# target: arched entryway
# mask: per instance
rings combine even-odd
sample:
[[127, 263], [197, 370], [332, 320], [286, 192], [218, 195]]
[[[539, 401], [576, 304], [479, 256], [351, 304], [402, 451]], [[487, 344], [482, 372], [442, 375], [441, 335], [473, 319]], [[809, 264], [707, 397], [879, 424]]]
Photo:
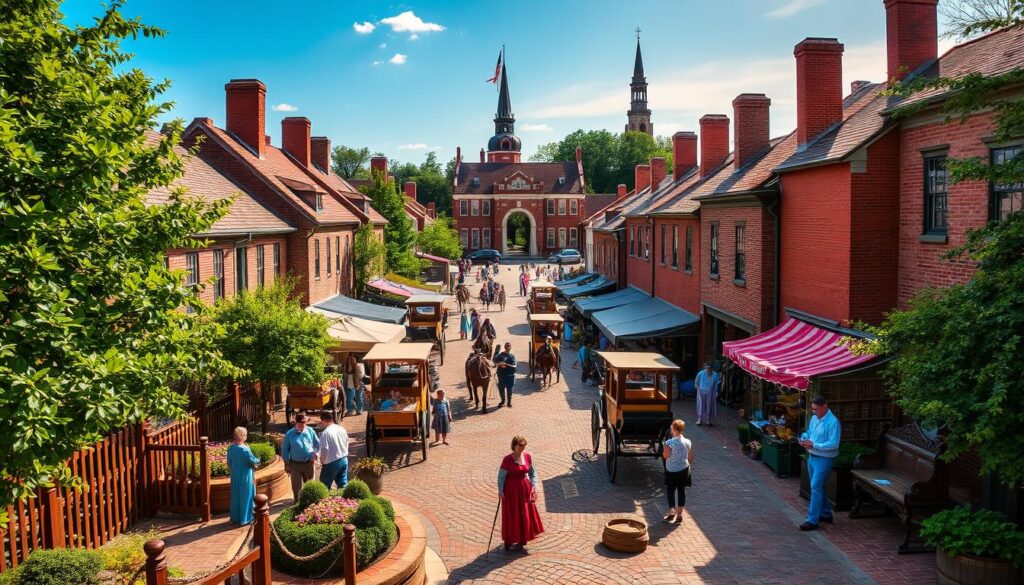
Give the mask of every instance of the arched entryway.
[[536, 223], [534, 217], [528, 210], [521, 208], [515, 208], [505, 215], [503, 226], [502, 255], [508, 255], [523, 254], [533, 256], [537, 255], [536, 230]]

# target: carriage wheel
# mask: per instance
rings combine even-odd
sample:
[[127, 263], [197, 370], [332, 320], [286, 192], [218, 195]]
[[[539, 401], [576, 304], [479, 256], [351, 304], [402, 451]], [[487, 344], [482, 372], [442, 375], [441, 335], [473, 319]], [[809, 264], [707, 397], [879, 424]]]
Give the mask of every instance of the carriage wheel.
[[425, 409], [421, 414], [422, 455], [424, 462], [427, 458], [430, 427], [429, 426], [429, 412]]
[[375, 423], [372, 416], [368, 416], [367, 419], [365, 435], [365, 440], [368, 457], [374, 457], [376, 450]]
[[591, 427], [592, 435], [592, 443], [593, 449], [595, 456], [598, 452], [600, 443], [602, 422], [601, 418], [599, 402], [595, 401], [592, 407]]
[[535, 381], [535, 369], [534, 350], [532, 341], [531, 341], [528, 354], [529, 354], [530, 377], [531, 381]]
[[617, 453], [616, 434], [614, 428], [610, 425], [606, 425], [606, 463], [609, 482], [614, 483], [617, 471]]

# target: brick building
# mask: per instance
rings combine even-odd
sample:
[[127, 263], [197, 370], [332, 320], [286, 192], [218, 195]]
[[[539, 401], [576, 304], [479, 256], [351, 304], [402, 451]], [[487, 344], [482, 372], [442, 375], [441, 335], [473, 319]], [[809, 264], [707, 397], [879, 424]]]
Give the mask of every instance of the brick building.
[[[581, 243], [579, 226], [584, 217], [585, 183], [581, 151], [577, 148], [576, 161], [555, 163], [521, 162], [521, 142], [514, 132], [514, 116], [511, 108], [506, 70], [503, 62], [500, 78], [498, 108], [495, 118], [495, 135], [489, 140], [487, 151], [481, 149], [479, 163], [464, 161], [460, 146], [457, 150], [455, 176], [453, 182], [453, 218], [465, 251], [494, 248], [505, 254], [515, 250], [531, 256], [552, 254], [563, 248], [579, 248]], [[525, 241], [521, 250], [515, 244], [516, 240]], [[517, 225], [525, 226], [520, 233], [514, 234]], [[521, 216], [511, 224], [510, 219]]]

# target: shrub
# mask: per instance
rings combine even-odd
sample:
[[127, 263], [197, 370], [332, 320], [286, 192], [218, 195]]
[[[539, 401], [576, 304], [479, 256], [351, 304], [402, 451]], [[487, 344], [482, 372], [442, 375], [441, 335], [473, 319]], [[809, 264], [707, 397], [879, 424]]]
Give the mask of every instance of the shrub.
[[964, 507], [958, 507], [937, 513], [922, 522], [921, 536], [928, 544], [942, 549], [951, 556], [968, 555], [1000, 559], [1012, 562], [1017, 567], [1024, 567], [1024, 533], [1002, 516], [992, 511], [979, 509], [973, 511]]
[[344, 497], [358, 500], [362, 500], [372, 496], [372, 492], [366, 483], [361, 480], [356, 479], [349, 481], [342, 491]]
[[154, 529], [146, 532], [130, 533], [121, 534], [104, 545], [97, 550], [101, 557], [104, 569], [116, 573], [121, 580], [125, 580], [129, 577], [141, 566], [145, 563], [146, 557], [143, 547], [146, 541], [160, 538], [160, 533]]
[[377, 496], [370, 496], [372, 500], [377, 502], [383, 509], [388, 518], [393, 522], [395, 518], [395, 513], [394, 508], [391, 502], [383, 497]]
[[299, 494], [299, 498], [297, 504], [299, 512], [305, 509], [309, 506], [318, 502], [329, 496], [329, 491], [326, 485], [318, 480], [312, 480], [304, 483]]
[[364, 471], [380, 476], [387, 472], [389, 468], [383, 458], [377, 457], [363, 457], [350, 466], [350, 473], [354, 474], [359, 472]]
[[382, 505], [372, 497], [362, 500], [356, 511], [351, 517], [350, 521], [358, 528], [370, 528], [384, 526], [391, 523]]
[[275, 446], [271, 443], [250, 443], [249, 445], [253, 454], [260, 459], [259, 467], [262, 467], [274, 461], [276, 455]]
[[357, 545], [356, 555], [357, 559], [357, 569], [363, 569], [375, 559], [388, 550], [397, 539], [397, 530], [393, 522], [386, 525], [364, 529], [357, 529], [356, 533]]
[[306, 556], [317, 552], [337, 540], [337, 544], [329, 551], [315, 559], [301, 562], [292, 560], [280, 548], [276, 539], [271, 539], [271, 555], [273, 566], [291, 575], [306, 577], [318, 577], [330, 568], [330, 572], [326, 576], [338, 575], [342, 573], [342, 561], [334, 562], [341, 556], [343, 546], [340, 539], [343, 535], [343, 524], [315, 524], [311, 523], [300, 526], [294, 519], [300, 512], [299, 505], [294, 505], [284, 509], [274, 522], [274, 528], [288, 551], [297, 556]]
[[303, 525], [308, 523], [329, 524], [346, 524], [360, 503], [355, 500], [334, 496], [330, 496], [318, 502], [309, 506], [295, 517], [296, 524]]
[[99, 585], [98, 575], [103, 569], [102, 556], [97, 551], [80, 549], [54, 549], [52, 550], [38, 550], [32, 553], [21, 568], [17, 576], [17, 585]]
[[868, 454], [872, 452], [871, 448], [861, 444], [855, 443], [841, 443], [839, 447], [838, 454], [835, 460], [835, 466], [852, 466], [857, 457], [862, 454]]

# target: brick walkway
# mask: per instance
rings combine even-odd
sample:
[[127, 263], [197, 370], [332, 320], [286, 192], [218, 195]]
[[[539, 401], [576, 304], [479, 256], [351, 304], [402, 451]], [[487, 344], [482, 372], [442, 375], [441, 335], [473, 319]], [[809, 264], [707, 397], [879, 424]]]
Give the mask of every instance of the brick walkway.
[[[451, 573], [449, 583], [575, 583], [651, 585], [682, 583], [935, 583], [933, 554], [898, 556], [899, 524], [893, 517], [850, 521], [841, 513], [834, 524], [818, 532], [802, 533], [796, 529], [806, 509], [797, 479], [776, 479], [763, 464], [742, 456], [735, 438], [735, 416], [727, 410], [716, 427], [687, 427], [695, 449], [694, 486], [689, 491], [684, 524], [671, 527], [660, 522], [665, 509], [662, 466], [656, 459], [621, 460], [616, 484], [607, 482], [603, 444], [596, 460], [590, 453], [590, 408], [597, 395], [595, 388], [580, 384], [579, 371], [571, 369], [575, 349], [563, 350], [563, 380], [543, 392], [528, 379], [527, 350], [528, 331], [522, 297], [511, 297], [506, 310], [483, 313], [496, 325], [499, 343], [510, 339], [520, 362], [514, 406], [481, 414], [468, 403], [462, 367], [471, 342], [458, 340], [454, 313], [442, 380], [452, 402], [455, 420], [449, 446], [435, 445], [424, 463], [418, 445], [380, 445], [377, 452], [394, 466], [385, 479], [385, 495], [407, 505], [428, 528], [428, 545], [438, 553]], [[547, 531], [521, 553], [506, 553], [501, 546], [499, 526], [489, 554], [486, 546], [495, 513], [497, 469], [513, 434], [526, 435], [540, 478], [539, 506]], [[599, 543], [604, 522], [627, 514], [642, 518], [649, 523], [650, 545], [642, 555], [624, 555], [607, 550]], [[189, 554], [173, 558], [186, 572], [200, 571], [224, 558], [235, 541], [211, 527], [208, 534], [217, 544], [191, 544]], [[352, 458], [364, 455], [365, 415], [343, 420], [352, 438]], [[676, 416], [693, 421], [693, 401], [675, 401]], [[503, 266], [500, 278], [514, 292], [517, 273]], [[497, 404], [496, 392], [491, 392], [490, 406]]]

